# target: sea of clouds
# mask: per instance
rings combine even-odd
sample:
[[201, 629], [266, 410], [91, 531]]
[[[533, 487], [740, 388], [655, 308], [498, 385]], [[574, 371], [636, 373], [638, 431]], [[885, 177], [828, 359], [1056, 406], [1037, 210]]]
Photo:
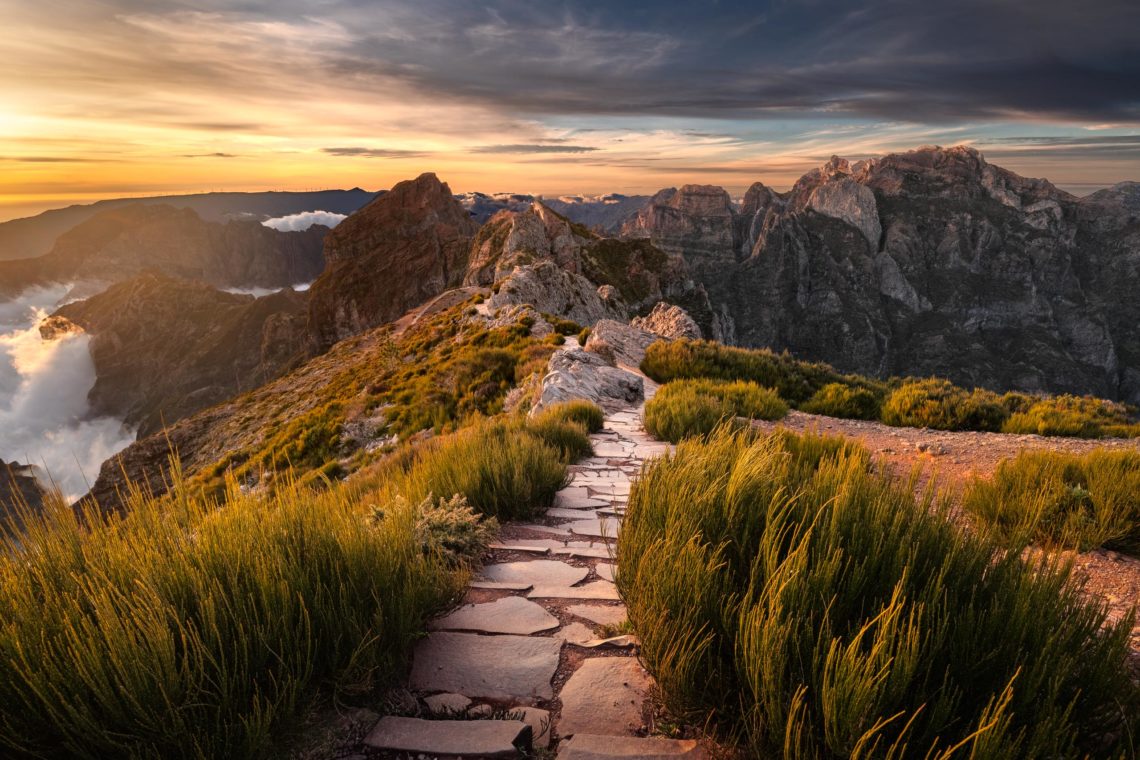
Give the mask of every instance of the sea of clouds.
[[37, 476], [47, 485], [56, 485], [70, 500], [82, 496], [97, 477], [101, 463], [134, 441], [134, 434], [120, 420], [108, 417], [90, 418], [87, 396], [95, 381], [95, 367], [89, 351], [89, 335], [72, 333], [50, 341], [42, 339], [37, 326], [39, 321], [68, 299], [69, 284], [29, 289], [16, 298], [0, 302], [0, 459], [37, 466]]
[[347, 215], [320, 210], [314, 210], [268, 219], [262, 222], [262, 225], [281, 231], [303, 231], [314, 225], [320, 224], [332, 228], [345, 219]]

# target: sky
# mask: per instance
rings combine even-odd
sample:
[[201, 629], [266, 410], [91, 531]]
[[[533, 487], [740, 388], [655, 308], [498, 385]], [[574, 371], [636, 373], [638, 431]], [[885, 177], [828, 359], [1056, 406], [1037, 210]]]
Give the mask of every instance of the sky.
[[0, 220], [100, 198], [221, 190], [381, 189], [425, 171], [436, 171], [456, 192], [643, 193], [688, 182], [719, 184], [737, 194], [757, 179], [782, 190], [833, 154], [855, 159], [932, 144], [976, 146], [992, 161], [1025, 175], [1045, 177], [1077, 195], [1140, 175], [1140, 8], [1136, 0], [783, 0], [740, 2], [705, 0], [499, 0], [199, 0], [0, 0]]

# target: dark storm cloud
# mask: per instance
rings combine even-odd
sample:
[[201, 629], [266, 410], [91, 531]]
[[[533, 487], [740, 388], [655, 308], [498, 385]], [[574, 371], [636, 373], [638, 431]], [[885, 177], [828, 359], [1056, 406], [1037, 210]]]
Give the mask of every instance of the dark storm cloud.
[[333, 147], [321, 149], [324, 153], [335, 156], [342, 157], [387, 158], [410, 158], [428, 156], [428, 153], [419, 151], [392, 149], [379, 149], [360, 147]]
[[995, 137], [979, 140], [975, 143], [990, 159], [1004, 159], [1012, 156], [1037, 158], [1048, 157], [1060, 157], [1077, 160], [1099, 158], [1140, 158], [1140, 135], [1083, 135], [1079, 136], [1017, 136]]
[[560, 144], [551, 144], [545, 142], [538, 144], [507, 144], [482, 146], [474, 148], [470, 152], [484, 154], [578, 154], [592, 152], [600, 149], [596, 147]]
[[748, 2], [514, 2], [469, 3], [422, 0], [412, 3], [342, 5], [329, 15], [354, 31], [354, 42], [327, 56], [328, 72], [360, 81], [399, 79], [442, 97], [481, 102], [536, 115], [595, 114], [746, 118], [808, 113], [843, 114], [911, 121], [944, 122], [983, 118], [1134, 122], [1140, 119], [1140, 7], [1134, 0], [998, 2], [991, 0], [887, 0], [854, 3], [847, 0]]

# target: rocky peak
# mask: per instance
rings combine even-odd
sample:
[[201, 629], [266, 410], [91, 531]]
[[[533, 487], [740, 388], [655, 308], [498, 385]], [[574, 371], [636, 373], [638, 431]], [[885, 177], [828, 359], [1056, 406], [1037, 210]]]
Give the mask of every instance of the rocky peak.
[[581, 250], [595, 237], [536, 200], [524, 211], [502, 210], [490, 219], [479, 232], [472, 246], [464, 281], [464, 285], [490, 285], [508, 275], [516, 266], [525, 265], [540, 260], [550, 260], [563, 270], [575, 273], [581, 272]]
[[659, 302], [647, 316], [633, 319], [630, 325], [670, 340], [683, 338], [695, 340], [700, 340], [703, 336], [700, 328], [690, 315], [681, 307], [664, 302]]
[[704, 256], [721, 257], [726, 250], [730, 252], [736, 248], [735, 212], [729, 194], [723, 188], [707, 185], [686, 185], [678, 190], [672, 188], [660, 191], [637, 215], [623, 226], [622, 237], [647, 238], [667, 253], [683, 255], [688, 261]]
[[399, 318], [408, 309], [458, 284], [463, 279], [468, 253], [478, 227], [447, 186], [431, 173], [424, 173], [414, 180], [404, 181], [344, 220], [326, 237], [324, 253], [327, 264], [326, 270], [311, 288], [309, 324], [316, 351], [323, 350], [342, 339]]

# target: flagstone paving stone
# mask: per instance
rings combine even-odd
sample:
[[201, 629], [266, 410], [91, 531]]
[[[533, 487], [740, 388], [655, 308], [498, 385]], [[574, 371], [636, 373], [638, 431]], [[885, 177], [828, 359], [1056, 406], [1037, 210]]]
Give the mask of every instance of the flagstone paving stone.
[[606, 600], [616, 600], [620, 599], [615, 584], [605, 581], [596, 581], [578, 586], [571, 587], [553, 586], [536, 586], [527, 595], [529, 599], [544, 598]]
[[658, 737], [640, 738], [607, 736], [601, 735], [580, 733], [560, 744], [556, 760], [678, 760], [703, 760], [706, 756], [695, 740], [675, 740]]
[[551, 680], [557, 667], [562, 641], [550, 638], [508, 635], [488, 636], [466, 633], [438, 632], [429, 635], [417, 645], [414, 652], [410, 686], [415, 691], [443, 691], [456, 692], [472, 698], [498, 699], [531, 702], [536, 699], [551, 699], [553, 695]]
[[495, 564], [484, 567], [481, 576], [488, 580], [513, 583], [524, 583], [547, 586], [554, 585], [571, 586], [584, 580], [589, 574], [588, 568], [577, 567], [561, 561], [553, 560], [535, 560]]
[[388, 716], [381, 719], [364, 740], [365, 744], [376, 749], [447, 757], [517, 758], [521, 749], [527, 749], [531, 743], [532, 729], [524, 722], [515, 720], [431, 721], [414, 718]]
[[583, 604], [579, 605], [572, 605], [566, 608], [567, 613], [583, 618], [600, 625], [619, 625], [627, 619], [627, 608], [623, 605], [594, 605]]
[[584, 661], [561, 690], [562, 711], [558, 726], [560, 736], [570, 736], [580, 732], [607, 735], [632, 735], [643, 726], [643, 710], [651, 685], [651, 679], [635, 658], [625, 657], [596, 657]]
[[527, 635], [557, 628], [561, 623], [540, 605], [518, 596], [508, 596], [491, 602], [465, 605], [447, 615], [432, 622], [429, 627], [434, 630], [468, 630], [484, 632]]

